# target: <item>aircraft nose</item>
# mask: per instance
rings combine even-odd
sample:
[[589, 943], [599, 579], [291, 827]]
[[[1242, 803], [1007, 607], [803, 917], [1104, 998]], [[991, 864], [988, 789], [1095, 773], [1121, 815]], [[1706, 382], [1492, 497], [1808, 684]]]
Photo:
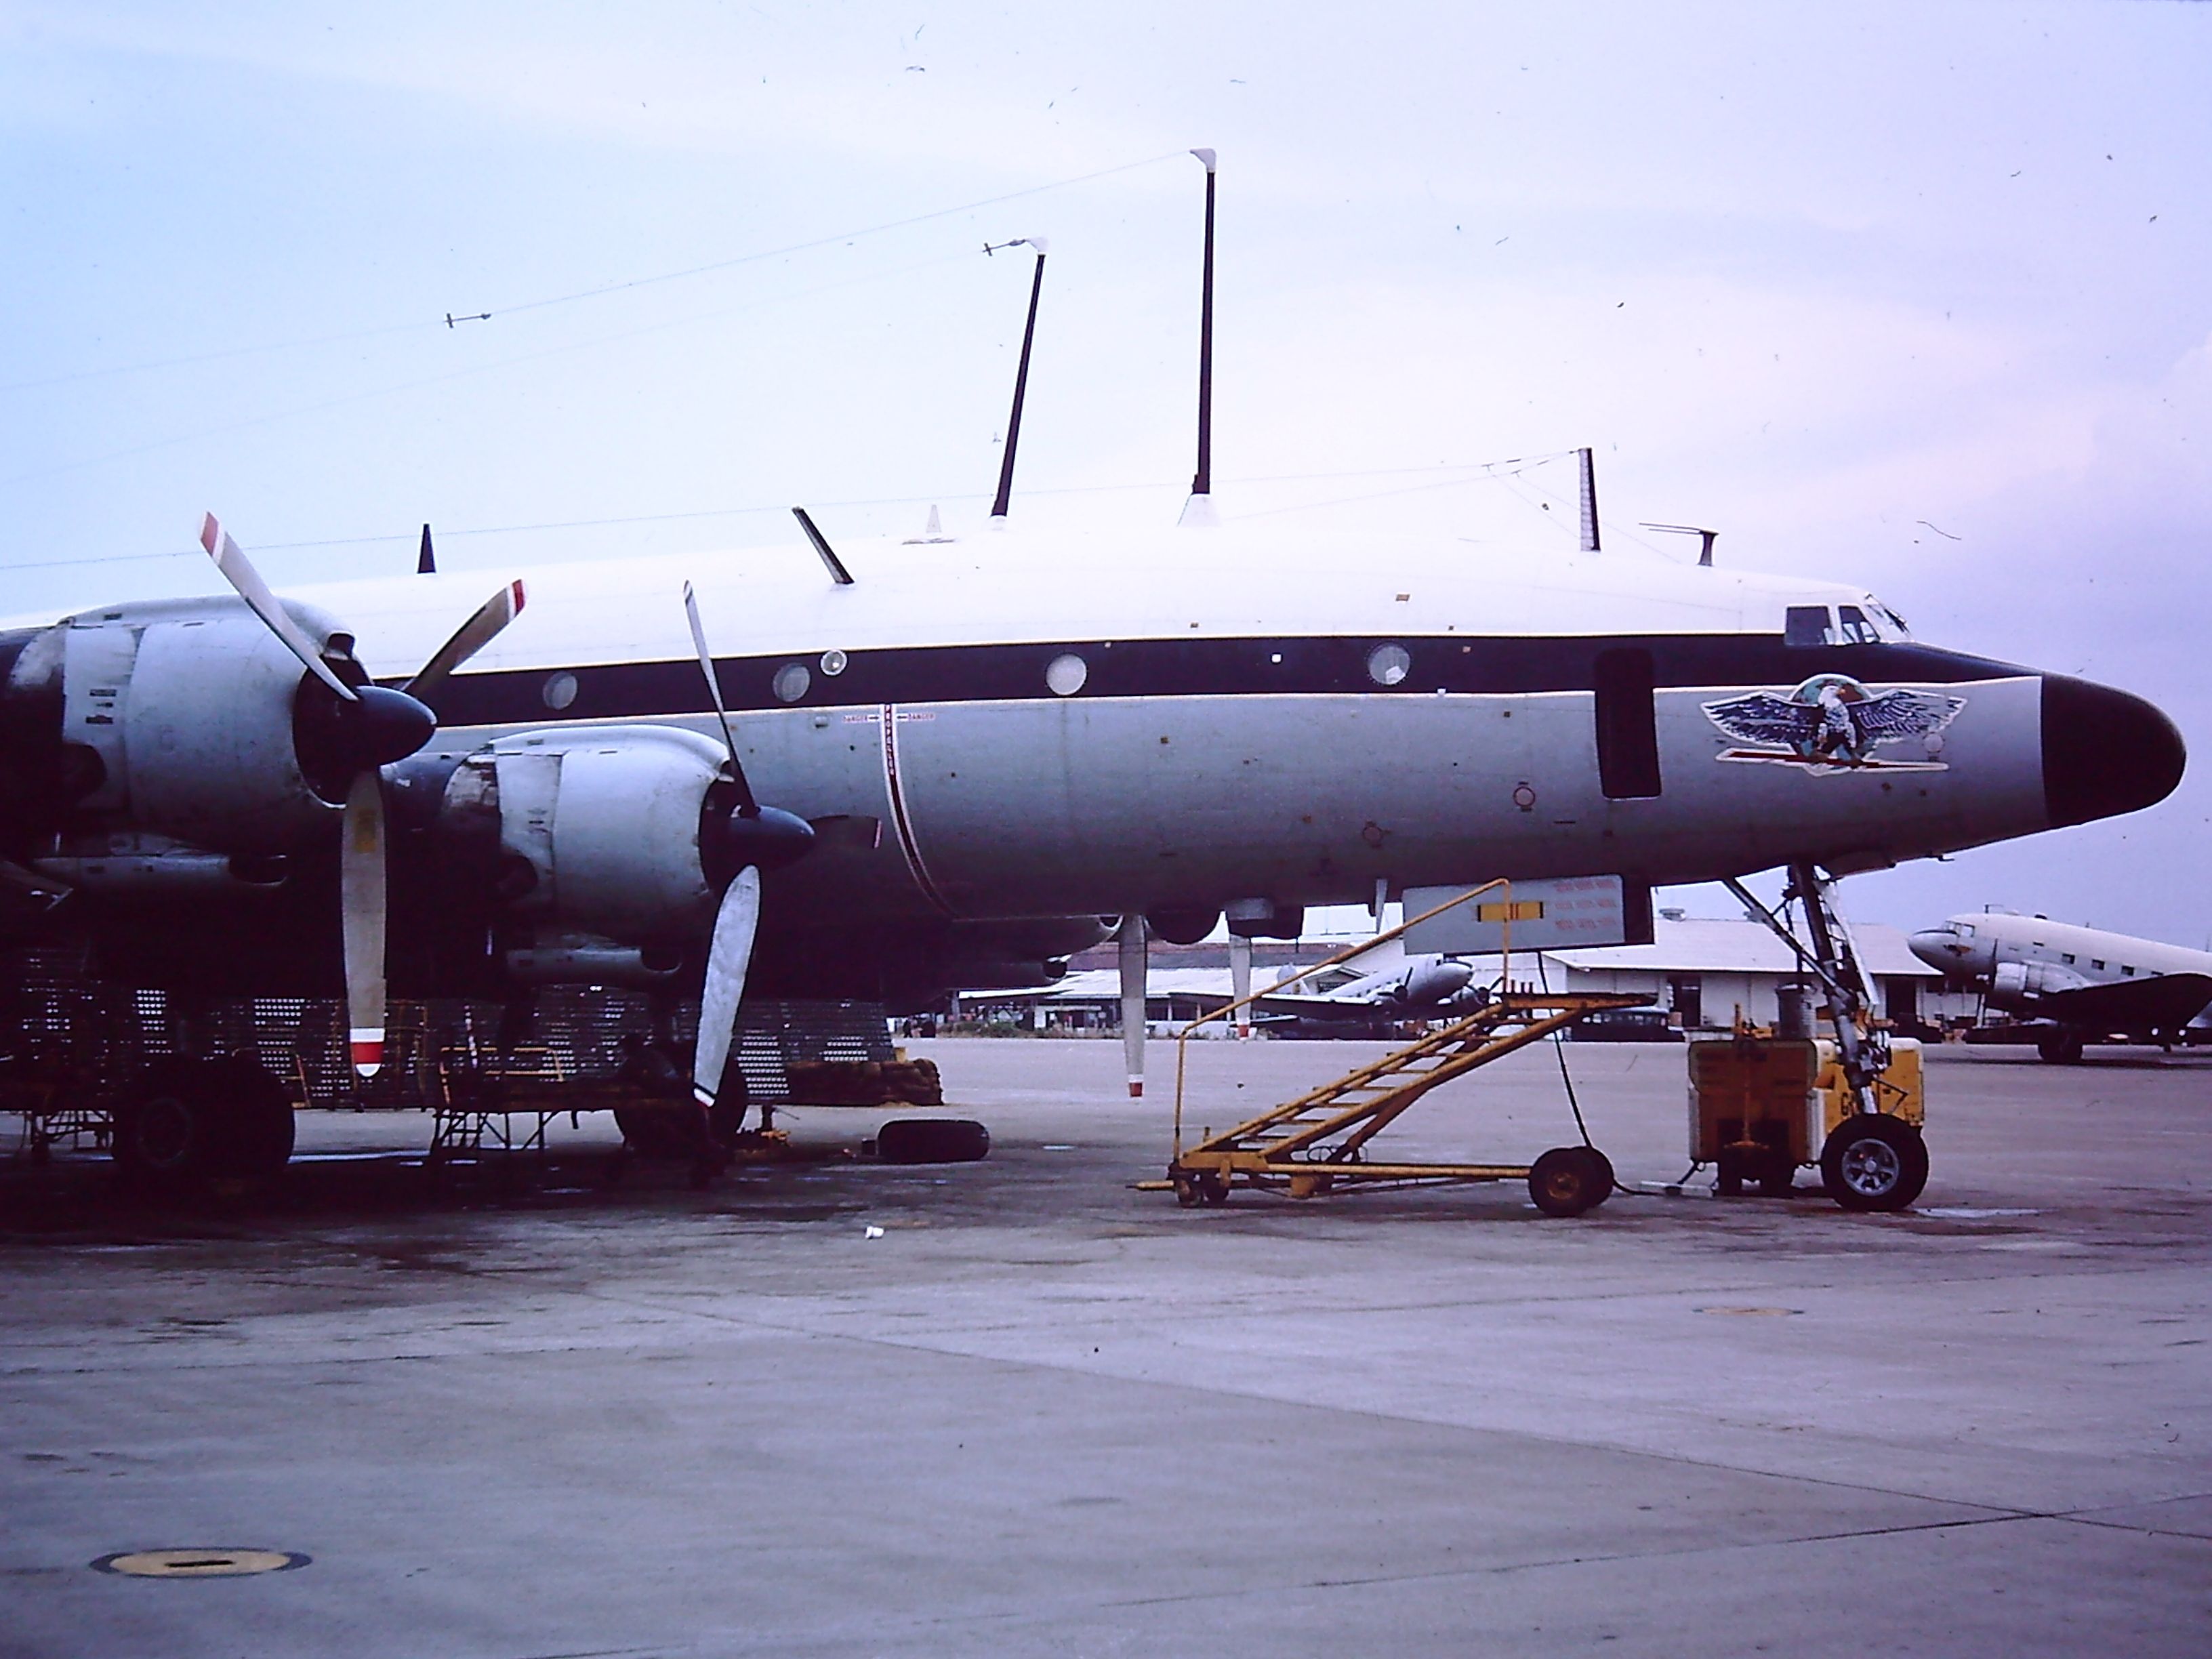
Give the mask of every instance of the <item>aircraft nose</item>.
[[1915, 957], [1928, 965], [1947, 973], [1955, 972], [1961, 963], [1964, 952], [1958, 949], [1960, 941], [1949, 929], [1929, 928], [1914, 932], [1908, 938], [1908, 946]]
[[2046, 812], [2051, 827], [2063, 827], [2139, 810], [2164, 799], [2179, 784], [2185, 767], [2185, 749], [2181, 735], [2163, 713], [2147, 701], [2111, 688], [2064, 676], [2045, 675], [2042, 680], [2041, 743]]

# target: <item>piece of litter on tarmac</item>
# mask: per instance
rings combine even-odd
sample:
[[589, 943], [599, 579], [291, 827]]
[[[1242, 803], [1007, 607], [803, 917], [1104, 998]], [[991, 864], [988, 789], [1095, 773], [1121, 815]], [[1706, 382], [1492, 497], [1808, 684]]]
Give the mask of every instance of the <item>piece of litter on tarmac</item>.
[[2037, 1210], [2027, 1208], [1925, 1207], [1916, 1212], [1920, 1214], [1944, 1218], [1976, 1219], [2030, 1216], [2040, 1213]]
[[1061, 1143], [1047, 1143], [1042, 1147], [1042, 1151], [1071, 1151], [1078, 1149], [1073, 1144]]
[[864, 1238], [871, 1240], [879, 1238], [884, 1236], [884, 1229], [878, 1225], [868, 1224], [864, 1227]]

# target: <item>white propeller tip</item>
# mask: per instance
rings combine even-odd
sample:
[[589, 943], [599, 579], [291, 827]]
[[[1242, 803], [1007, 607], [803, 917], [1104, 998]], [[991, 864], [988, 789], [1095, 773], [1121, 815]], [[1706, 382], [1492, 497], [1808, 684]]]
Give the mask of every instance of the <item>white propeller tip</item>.
[[702, 1088], [695, 1086], [692, 1091], [693, 1098], [697, 1104], [703, 1109], [711, 1110], [715, 1103], [715, 1097], [713, 1093]]

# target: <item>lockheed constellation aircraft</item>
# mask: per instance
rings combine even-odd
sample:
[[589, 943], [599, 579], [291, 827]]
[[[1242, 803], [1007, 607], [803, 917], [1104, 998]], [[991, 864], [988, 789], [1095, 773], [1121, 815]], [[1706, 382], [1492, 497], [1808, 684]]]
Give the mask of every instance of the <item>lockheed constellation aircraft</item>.
[[[743, 994], [925, 1001], [946, 988], [1042, 982], [1045, 963], [1097, 941], [1115, 915], [1194, 939], [1227, 908], [1243, 933], [1294, 932], [1301, 908], [1502, 877], [1618, 877], [1630, 915], [1649, 916], [1649, 889], [1790, 865], [1800, 884], [2141, 809], [2169, 793], [2184, 769], [2182, 740], [2159, 709], [2124, 691], [1924, 642], [1862, 587], [1711, 568], [1540, 548], [1512, 554], [1358, 532], [1310, 537], [1212, 520], [1203, 343], [1199, 465], [1183, 525], [1146, 535], [986, 532], [836, 546], [802, 514], [809, 544], [514, 571], [466, 623], [480, 578], [432, 574], [305, 589], [279, 600], [210, 518], [202, 538], [239, 597], [126, 603], [0, 626], [0, 933], [87, 941], [109, 981], [222, 994], [346, 995], [360, 1063], [380, 1061], [386, 988], [404, 997], [514, 997], [537, 983], [660, 982], [702, 1002], [691, 1081], [702, 1102], [719, 1091]], [[171, 1097], [173, 1111], [233, 1111], [239, 1090]]]

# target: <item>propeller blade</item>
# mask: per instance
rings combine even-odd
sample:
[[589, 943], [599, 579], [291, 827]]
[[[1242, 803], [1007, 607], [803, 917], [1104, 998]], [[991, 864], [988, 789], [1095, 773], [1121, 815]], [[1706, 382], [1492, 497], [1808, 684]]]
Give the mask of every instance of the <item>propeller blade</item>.
[[502, 586], [449, 638], [403, 689], [419, 700], [430, 697], [452, 673], [484, 647], [523, 611], [526, 602], [525, 585], [519, 579]]
[[350, 1057], [356, 1071], [365, 1079], [374, 1076], [383, 1061], [386, 1011], [386, 826], [380, 774], [366, 769], [354, 776], [345, 800], [342, 826], [341, 884], [344, 971]]
[[244, 554], [211, 513], [204, 515], [200, 542], [222, 575], [276, 636], [321, 681], [343, 701], [355, 701], [355, 690], [340, 679], [294, 618], [286, 611]]
[[692, 584], [685, 582], [683, 592], [684, 607], [697, 656], [724, 738], [727, 763], [739, 797], [738, 811], [746, 817], [757, 817], [759, 809], [736, 753], [731, 726], [711, 652], [708, 645]]
[[711, 1108], [720, 1088], [737, 1024], [759, 914], [762, 877], [757, 867], [750, 866], [741, 870], [725, 891], [714, 927], [702, 989], [692, 1083], [693, 1095], [702, 1106]]

